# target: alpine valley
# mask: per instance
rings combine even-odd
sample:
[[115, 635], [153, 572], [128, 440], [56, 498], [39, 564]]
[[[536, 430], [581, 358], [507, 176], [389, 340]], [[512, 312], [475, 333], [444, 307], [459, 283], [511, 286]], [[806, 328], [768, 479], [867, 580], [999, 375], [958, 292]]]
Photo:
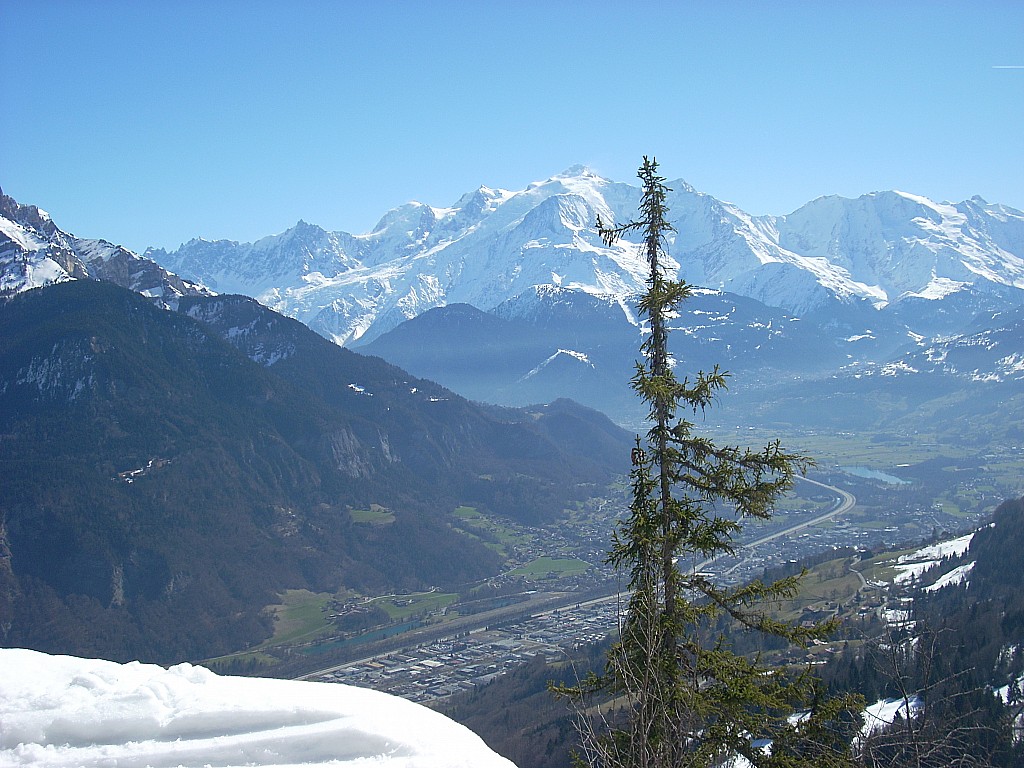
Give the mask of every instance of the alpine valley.
[[[498, 573], [502, 561], [480, 538], [454, 529], [452, 512], [461, 504], [522, 521], [541, 522], [623, 471], [631, 437], [601, 414], [566, 401], [521, 411], [478, 405], [380, 360], [348, 351], [244, 296], [217, 296], [168, 274], [156, 265], [103, 242], [78, 240], [55, 229], [44, 213], [6, 198], [1, 252], [12, 297], [0, 306], [0, 453], [3, 502], [0, 511], [0, 643], [58, 653], [164, 662], [206, 658], [247, 646], [270, 635], [274, 622], [265, 609], [286, 589], [390, 591], [454, 587]], [[141, 283], [146, 296], [114, 282], [137, 282], [141, 270], [154, 277]], [[42, 276], [51, 284], [23, 292]]]
[[[605, 561], [635, 437], [645, 419], [629, 386], [645, 329], [636, 308], [646, 269], [635, 241], [604, 245], [594, 223], [627, 223], [636, 211], [641, 190], [576, 167], [515, 193], [481, 187], [445, 208], [411, 202], [386, 214], [370, 234], [331, 233], [307, 222], [250, 244], [192, 239], [174, 251], [135, 252], [62, 231], [44, 211], [0, 193], [0, 646], [121, 661], [202, 661], [231, 672], [355, 681], [445, 708], [524, 768], [564, 767], [573, 729], [545, 682], [601, 664], [621, 583]], [[670, 267], [694, 289], [671, 323], [670, 351], [683, 374], [722, 366], [731, 385], [700, 426], [738, 444], [776, 438], [819, 461], [766, 524], [750, 526], [734, 555], [707, 565], [727, 584], [810, 568], [806, 588], [780, 609], [793, 621], [840, 617], [844, 633], [829, 644], [779, 653], [782, 664], [815, 664], [829, 686], [879, 699], [878, 711], [933, 698], [921, 723], [948, 754], [968, 754], [994, 733], [979, 764], [1019, 765], [1024, 614], [1019, 598], [1024, 418], [1024, 213], [977, 198], [952, 205], [901, 192], [819, 198], [788, 215], [755, 217], [677, 181], [670, 183]], [[61, 702], [21, 685], [32, 724], [52, 710], [58, 724], [31, 742], [52, 761], [77, 732], [95, 756], [156, 727], [136, 710], [156, 702], [149, 687], [122, 696], [114, 681], [157, 669], [61, 659], [68, 688], [129, 707], [128, 720], [69, 721]], [[270, 754], [265, 714], [239, 720], [234, 703], [212, 715], [251, 761]], [[871, 674], [887, 650], [917, 647], [915, 622], [938, 638], [912, 676]], [[211, 676], [182, 664], [162, 676], [159, 693], [183, 676], [212, 690]], [[892, 755], [903, 743], [883, 730], [863, 736], [878, 755]], [[299, 714], [272, 703], [274, 726], [290, 733]], [[186, 715], [189, 733], [213, 742], [209, 718]], [[259, 725], [259, 757], [242, 744], [246, 723]], [[319, 743], [332, 760], [351, 730]], [[160, 753], [192, 748], [161, 737], [150, 741]], [[957, 554], [938, 541], [961, 532]], [[11, 750], [27, 753], [16, 726]], [[944, 687], [927, 677], [933, 659]], [[950, 701], [972, 709], [948, 716]]]
[[[502, 571], [499, 542], [453, 523], [453, 509], [469, 508], [524, 524], [549, 523], [625, 470], [633, 435], [643, 418], [628, 385], [644, 330], [635, 307], [645, 271], [636, 242], [605, 246], [595, 233], [595, 221], [626, 222], [636, 210], [640, 189], [575, 167], [516, 193], [482, 187], [444, 208], [413, 202], [387, 213], [370, 234], [331, 233], [306, 222], [252, 244], [193, 239], [172, 252], [151, 249], [141, 256], [109, 243], [64, 233], [44, 211], [0, 194], [0, 450], [3, 506], [0, 522], [0, 643], [50, 651], [163, 661], [209, 658], [269, 637], [274, 621], [264, 609], [286, 590], [375, 593], [465, 585]], [[735, 381], [714, 414], [719, 426], [913, 436], [924, 431], [942, 444], [1021, 445], [1024, 401], [1024, 213], [977, 198], [951, 205], [900, 192], [821, 198], [786, 216], [753, 217], [680, 181], [670, 182], [671, 258], [679, 276], [696, 287], [674, 322], [671, 351], [683, 372], [722, 366]]]

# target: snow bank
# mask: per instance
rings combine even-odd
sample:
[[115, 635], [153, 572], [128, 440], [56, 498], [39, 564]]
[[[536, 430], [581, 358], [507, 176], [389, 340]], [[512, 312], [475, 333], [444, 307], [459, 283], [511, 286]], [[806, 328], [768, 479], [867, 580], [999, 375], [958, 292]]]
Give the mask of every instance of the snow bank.
[[941, 577], [933, 584], [924, 589], [928, 592], [936, 591], [946, 586], [960, 584], [966, 582], [970, 573], [974, 566], [974, 562], [971, 562], [958, 567]]
[[0, 766], [112, 766], [118, 768], [173, 768], [177, 766], [336, 766], [390, 768], [515, 768], [511, 762], [493, 753], [473, 732], [422, 706], [379, 692], [337, 684], [220, 676], [203, 668], [184, 663], [167, 669], [137, 662], [127, 664], [49, 655], [21, 649], [0, 649]]

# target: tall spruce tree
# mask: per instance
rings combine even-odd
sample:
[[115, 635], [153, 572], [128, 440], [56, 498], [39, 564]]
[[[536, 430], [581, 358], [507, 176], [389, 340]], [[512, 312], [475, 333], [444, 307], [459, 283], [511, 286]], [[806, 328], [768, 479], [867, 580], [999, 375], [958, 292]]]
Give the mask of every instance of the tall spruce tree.
[[833, 630], [828, 623], [809, 628], [774, 620], [767, 608], [797, 593], [798, 576], [769, 584], [758, 581], [738, 587], [720, 586], [699, 564], [717, 556], [734, 553], [744, 519], [769, 519], [775, 502], [810, 462], [806, 457], [783, 451], [777, 440], [758, 450], [718, 444], [694, 433], [695, 424], [681, 416], [703, 414], [726, 386], [727, 375], [718, 368], [679, 380], [668, 347], [669, 321], [692, 292], [692, 286], [668, 278], [665, 267], [666, 238], [673, 230], [667, 219], [665, 180], [657, 174], [657, 162], [645, 156], [638, 173], [643, 188], [638, 219], [618, 226], [597, 222], [598, 231], [609, 247], [626, 233], [639, 233], [648, 266], [647, 289], [638, 306], [649, 325], [631, 385], [649, 409], [650, 430], [632, 451], [632, 499], [628, 514], [614, 535], [608, 562], [628, 573], [630, 595], [618, 641], [608, 655], [606, 670], [573, 689], [563, 689], [585, 713], [592, 694], [613, 695], [618, 707], [606, 704], [596, 726], [593, 712], [583, 719], [582, 761], [590, 766], [644, 768], [717, 765], [741, 755], [755, 766], [836, 766], [849, 764], [849, 738], [859, 721], [857, 700], [823, 700], [810, 670], [782, 670], [730, 650], [722, 618], [749, 630], [802, 645]]

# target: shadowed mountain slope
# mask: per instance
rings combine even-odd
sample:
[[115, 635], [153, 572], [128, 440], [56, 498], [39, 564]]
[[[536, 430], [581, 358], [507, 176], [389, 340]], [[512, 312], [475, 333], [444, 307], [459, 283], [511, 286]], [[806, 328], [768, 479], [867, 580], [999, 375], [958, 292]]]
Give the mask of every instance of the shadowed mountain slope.
[[[411, 588], [458, 584], [492, 574], [500, 565], [490, 549], [450, 528], [448, 517], [458, 503], [534, 520], [556, 515], [568, 501], [613, 476], [628, 455], [628, 436], [597, 413], [565, 404], [528, 412], [478, 406], [386, 363], [338, 348], [299, 324], [240, 296], [184, 298], [179, 314], [159, 309], [145, 298], [110, 284], [80, 279], [24, 293], [0, 307], [0, 456], [4, 505], [0, 528], [0, 642], [58, 652], [165, 661], [213, 656], [267, 636], [271, 626], [260, 611], [284, 588]], [[394, 512], [393, 524], [355, 524], [350, 511], [378, 504]], [[582, 429], [602, 438], [580, 441]]]

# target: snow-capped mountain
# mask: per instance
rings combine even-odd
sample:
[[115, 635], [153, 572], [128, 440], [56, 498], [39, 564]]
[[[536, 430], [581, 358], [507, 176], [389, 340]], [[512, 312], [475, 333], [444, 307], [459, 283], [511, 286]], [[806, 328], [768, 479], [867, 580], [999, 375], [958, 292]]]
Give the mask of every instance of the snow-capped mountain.
[[865, 195], [853, 201], [833, 196], [819, 198], [789, 215], [773, 218], [775, 240], [788, 251], [822, 259], [846, 271], [865, 287], [862, 294], [888, 304], [906, 296], [938, 299], [964, 286], [986, 281], [994, 285], [1024, 287], [1024, 216], [1018, 211], [987, 203], [979, 197], [957, 204], [938, 204], [919, 196], [893, 191]]
[[[890, 191], [865, 195], [853, 200], [834, 197], [819, 198], [787, 216], [764, 218], [773, 239], [789, 252], [796, 253], [850, 276], [845, 283], [836, 284], [835, 295], [863, 298], [924, 336], [961, 329], [977, 313], [1020, 304], [1024, 285], [1024, 213], [1004, 206], [989, 204], [979, 197], [956, 204], [937, 204], [925, 198], [901, 192]], [[768, 304], [779, 303], [762, 296]]]
[[[175, 272], [220, 291], [241, 292], [302, 321], [340, 344], [365, 343], [430, 308], [464, 302], [487, 312], [544, 284], [619, 300], [628, 317], [626, 297], [643, 289], [644, 266], [636, 244], [626, 239], [608, 248], [593, 231], [596, 218], [620, 223], [635, 217], [640, 188], [602, 178], [586, 168], [578, 166], [516, 192], [480, 187], [444, 209], [413, 202], [388, 212], [370, 234], [332, 233], [306, 223], [251, 244], [192, 240], [173, 252], [150, 250], [146, 255]], [[673, 267], [687, 282], [748, 297], [798, 316], [832, 320], [839, 333], [858, 333], [875, 326], [906, 326], [919, 335], [960, 330], [974, 312], [1024, 304], [1024, 213], [977, 198], [953, 205], [899, 192], [874, 193], [852, 200], [835, 197], [819, 198], [787, 216], [754, 217], [676, 180], [667, 202], [676, 232], [667, 244]], [[959, 310], [943, 317], [939, 307], [958, 300]]]
[[127, 250], [103, 240], [79, 238], [60, 230], [51, 219], [48, 213], [32, 205], [22, 205], [0, 190], [0, 299], [33, 288], [74, 279], [96, 279], [114, 283], [147, 296], [169, 306], [180, 296], [210, 294], [207, 289], [173, 275], [150, 259], [142, 258]]

